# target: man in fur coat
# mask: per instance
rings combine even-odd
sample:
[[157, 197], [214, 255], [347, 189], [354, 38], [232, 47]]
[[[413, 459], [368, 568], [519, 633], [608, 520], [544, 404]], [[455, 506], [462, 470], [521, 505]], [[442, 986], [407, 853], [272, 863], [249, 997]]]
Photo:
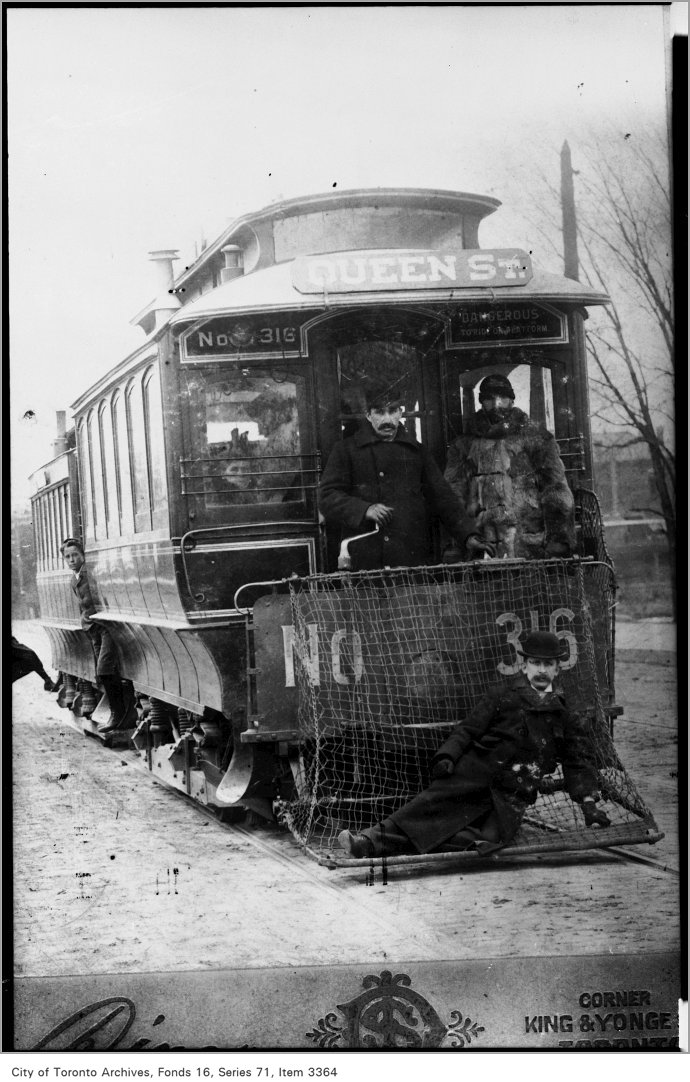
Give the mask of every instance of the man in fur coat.
[[495, 373], [485, 378], [479, 386], [480, 410], [470, 419], [467, 432], [450, 445], [445, 476], [474, 522], [474, 527], [465, 543], [466, 556], [473, 560], [488, 550], [497, 557], [537, 559], [571, 556], [574, 546], [574, 503], [555, 439], [543, 426], [533, 423], [524, 412], [513, 405], [515, 396], [510, 380]]
[[581, 805], [585, 826], [607, 827], [611, 822], [597, 804], [600, 797], [594, 751], [583, 723], [569, 712], [563, 694], [556, 683], [563, 647], [558, 637], [548, 632], [533, 632], [527, 635], [521, 650], [522, 668], [521, 674], [491, 689], [477, 704], [466, 719], [455, 728], [433, 757], [431, 785], [384, 821], [357, 834], [344, 829], [338, 837], [339, 845], [355, 858], [440, 851], [478, 850], [485, 853], [506, 845], [516, 835], [527, 808], [537, 800], [541, 778], [561, 766], [566, 789], [573, 801]]

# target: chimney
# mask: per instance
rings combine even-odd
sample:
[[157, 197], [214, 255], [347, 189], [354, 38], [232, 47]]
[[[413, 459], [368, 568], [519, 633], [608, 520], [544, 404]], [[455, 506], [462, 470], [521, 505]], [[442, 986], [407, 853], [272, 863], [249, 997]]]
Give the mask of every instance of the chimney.
[[225, 283], [243, 275], [243, 251], [238, 245], [228, 244], [221, 249], [225, 260], [225, 265], [221, 270], [221, 282]]
[[56, 423], [57, 437], [52, 444], [52, 451], [54, 459], [68, 450], [68, 444], [66, 436], [66, 410], [56, 411]]
[[181, 306], [179, 299], [174, 292], [174, 282], [173, 263], [179, 256], [177, 250], [165, 249], [149, 251], [149, 258], [155, 263], [156, 283], [156, 295], [153, 304], [153, 308], [155, 315], [155, 329], [161, 326], [172, 312], [177, 311]]

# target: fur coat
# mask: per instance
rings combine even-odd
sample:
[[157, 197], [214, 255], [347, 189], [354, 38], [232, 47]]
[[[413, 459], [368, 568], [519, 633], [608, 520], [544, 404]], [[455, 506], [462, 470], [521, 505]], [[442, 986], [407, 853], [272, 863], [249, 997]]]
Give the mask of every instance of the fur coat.
[[445, 475], [474, 524], [473, 533], [498, 545], [496, 555], [531, 559], [571, 555], [575, 544], [574, 503], [555, 439], [545, 428], [532, 422], [522, 410], [512, 407], [505, 421], [494, 424], [484, 410], [479, 410], [470, 421], [467, 433], [456, 440], [449, 449]]

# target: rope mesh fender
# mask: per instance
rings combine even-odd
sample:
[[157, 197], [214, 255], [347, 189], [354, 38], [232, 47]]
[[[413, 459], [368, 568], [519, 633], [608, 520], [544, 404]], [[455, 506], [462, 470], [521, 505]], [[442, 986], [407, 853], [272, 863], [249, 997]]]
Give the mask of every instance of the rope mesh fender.
[[[612, 667], [612, 602], [615, 589], [612, 566], [603, 561], [511, 561], [507, 560], [314, 576], [289, 581], [298, 692], [299, 759], [296, 797], [281, 804], [280, 816], [306, 851], [338, 860], [337, 835], [343, 828], [357, 832], [385, 818], [429, 784], [431, 760], [437, 748], [489, 688], [519, 671], [518, 644], [530, 630], [551, 630], [569, 650], [562, 663], [561, 680], [570, 709], [584, 724], [600, 783], [601, 807], [608, 817], [617, 841], [648, 841], [658, 828], [616, 753], [605, 709], [613, 704]], [[507, 847], [574, 848], [601, 847], [603, 832], [586, 827], [580, 805], [569, 798], [560, 765], [554, 773], [542, 778], [518, 832]]]

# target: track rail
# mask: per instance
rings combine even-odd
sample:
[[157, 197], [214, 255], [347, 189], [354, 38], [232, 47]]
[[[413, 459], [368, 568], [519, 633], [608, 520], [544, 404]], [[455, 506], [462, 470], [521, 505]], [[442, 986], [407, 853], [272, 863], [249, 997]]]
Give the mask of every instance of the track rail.
[[[474, 853], [444, 853], [358, 859], [336, 857], [331, 859], [324, 855], [312, 852], [295, 842], [300, 852], [322, 867], [345, 870], [363, 869], [378, 870], [383, 873], [385, 882], [387, 869], [399, 866], [424, 866], [431, 869], [435, 866], [453, 864], [466, 867], [491, 864], [506, 863], [512, 858], [541, 857], [551, 854], [555, 856], [568, 852], [608, 854], [619, 860], [640, 864], [667, 875], [679, 877], [680, 871], [668, 863], [622, 846], [602, 845], [575, 850], [556, 850], [549, 848], [542, 852], [535, 851], [533, 846], [526, 850], [511, 849], [489, 854]], [[148, 771], [137, 752], [132, 748], [111, 747], [103, 741], [104, 750], [126, 758], [154, 782], [173, 794], [185, 800], [193, 810], [212, 819], [221, 830], [239, 832], [259, 848], [284, 861], [291, 859], [281, 852], [279, 846], [271, 844], [270, 835], [265, 838], [258, 838], [256, 831], [245, 828], [236, 821], [224, 823], [210, 805], [203, 805]], [[93, 731], [85, 730], [80, 720], [68, 710], [66, 719], [70, 727], [83, 734], [99, 739]]]
[[663, 862], [634, 851], [628, 850], [622, 847], [614, 846], [608, 848], [609, 852], [625, 860], [635, 863], [641, 863], [654, 868], [665, 873], [679, 877], [680, 874], [679, 869], [669, 866], [668, 862]]

